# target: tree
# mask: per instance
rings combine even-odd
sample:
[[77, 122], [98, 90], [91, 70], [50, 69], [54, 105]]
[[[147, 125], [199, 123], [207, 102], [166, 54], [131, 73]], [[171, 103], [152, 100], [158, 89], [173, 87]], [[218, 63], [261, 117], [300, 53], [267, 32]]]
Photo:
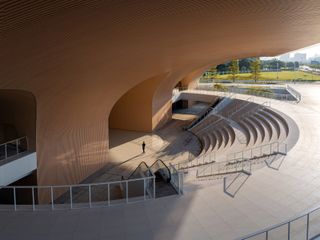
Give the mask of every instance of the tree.
[[287, 66], [288, 69], [292, 69], [293, 71], [294, 67], [294, 62], [287, 62], [286, 66]]
[[299, 67], [299, 62], [295, 61], [294, 64], [295, 69], [298, 69]]
[[243, 58], [245, 59], [240, 59], [239, 62], [239, 67], [241, 70], [242, 71], [248, 71], [250, 68], [250, 62], [251, 62], [255, 59], [253, 58]]
[[213, 66], [207, 71], [210, 72], [210, 78], [214, 77], [215, 75], [216, 77], [217, 71], [217, 66]]
[[231, 73], [233, 82], [235, 82], [236, 77], [239, 72], [239, 61], [237, 60], [232, 60], [230, 66], [229, 65], [229, 70]]
[[228, 71], [228, 67], [227, 63], [225, 64], [221, 64], [217, 65], [217, 67], [216, 68], [219, 73], [222, 72], [227, 72]]
[[255, 80], [255, 83], [257, 81], [260, 75], [261, 67], [261, 63], [259, 58], [256, 58], [255, 60], [250, 63], [251, 74], [253, 79]]

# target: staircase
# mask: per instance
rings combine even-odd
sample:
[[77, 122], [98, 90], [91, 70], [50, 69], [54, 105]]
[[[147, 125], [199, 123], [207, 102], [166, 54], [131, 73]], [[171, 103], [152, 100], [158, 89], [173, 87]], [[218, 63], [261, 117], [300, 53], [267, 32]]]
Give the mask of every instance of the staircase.
[[[140, 163], [138, 167], [131, 174], [128, 179], [140, 178], [146, 176], [148, 172], [152, 172], [152, 173], [155, 177], [155, 196], [156, 198], [178, 194], [176, 190], [171, 183], [171, 172], [167, 165], [162, 161], [163, 160], [157, 159], [150, 167], [144, 162]], [[132, 192], [134, 192], [134, 189], [131, 189]]]
[[163, 179], [160, 173], [158, 172], [155, 173], [156, 179], [155, 178], [156, 192], [156, 198], [158, 198], [173, 195], [178, 194], [174, 187], [172, 186], [170, 182], [169, 183]]
[[207, 116], [208, 116], [209, 113], [220, 103], [221, 99], [219, 98], [215, 100], [214, 100], [206, 110], [202, 112], [198, 118], [193, 121], [190, 125], [185, 128], [185, 130], [188, 130], [192, 128], [202, 121]]

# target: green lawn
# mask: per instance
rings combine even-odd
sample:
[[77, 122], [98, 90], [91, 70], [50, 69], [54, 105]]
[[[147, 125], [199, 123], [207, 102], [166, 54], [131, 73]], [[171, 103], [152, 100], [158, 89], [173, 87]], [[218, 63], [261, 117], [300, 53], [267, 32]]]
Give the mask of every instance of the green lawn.
[[[295, 79], [304, 80], [320, 80], [320, 75], [317, 75], [300, 71], [280, 71], [282, 72], [278, 72], [278, 79], [281, 80], [291, 80]], [[275, 72], [261, 72], [259, 79], [260, 80], [277, 80], [277, 73]], [[242, 74], [238, 74], [236, 79], [241, 80], [248, 80], [252, 79], [251, 74], [249, 73], [240, 73]], [[224, 75], [217, 75], [213, 78], [215, 79], [228, 80], [232, 79], [232, 77], [229, 73]]]

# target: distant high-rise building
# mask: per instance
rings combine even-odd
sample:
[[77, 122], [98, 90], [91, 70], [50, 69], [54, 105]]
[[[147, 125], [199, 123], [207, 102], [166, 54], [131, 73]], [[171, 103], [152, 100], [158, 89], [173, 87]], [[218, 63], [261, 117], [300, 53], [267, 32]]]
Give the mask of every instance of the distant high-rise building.
[[311, 59], [310, 57], [310, 61], [316, 61], [320, 62], [320, 55], [319, 54], [315, 54]]
[[307, 61], [307, 54], [305, 53], [295, 53], [294, 57], [293, 57], [292, 61], [302, 62], [303, 63]]
[[286, 62], [290, 61], [290, 55], [291, 54], [287, 53], [280, 56], [280, 61], [282, 61]]

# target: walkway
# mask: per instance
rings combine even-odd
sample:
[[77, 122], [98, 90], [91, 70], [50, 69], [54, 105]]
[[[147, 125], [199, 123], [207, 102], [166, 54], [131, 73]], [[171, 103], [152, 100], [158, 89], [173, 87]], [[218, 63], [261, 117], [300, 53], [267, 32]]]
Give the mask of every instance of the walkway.
[[[110, 139], [113, 139], [110, 143], [109, 157], [110, 161], [106, 166], [89, 177], [84, 181], [85, 183], [114, 181], [121, 180], [122, 177], [126, 179], [143, 160], [150, 166], [158, 159], [165, 161], [176, 159], [186, 160], [189, 156], [189, 150], [193, 156], [198, 154], [201, 149], [198, 139], [192, 134], [183, 130], [183, 126], [188, 125], [192, 119], [190, 114], [178, 114], [175, 119], [170, 122], [163, 128], [153, 134], [113, 129], [110, 130]], [[141, 146], [143, 141], [146, 143], [146, 151], [143, 155]]]

